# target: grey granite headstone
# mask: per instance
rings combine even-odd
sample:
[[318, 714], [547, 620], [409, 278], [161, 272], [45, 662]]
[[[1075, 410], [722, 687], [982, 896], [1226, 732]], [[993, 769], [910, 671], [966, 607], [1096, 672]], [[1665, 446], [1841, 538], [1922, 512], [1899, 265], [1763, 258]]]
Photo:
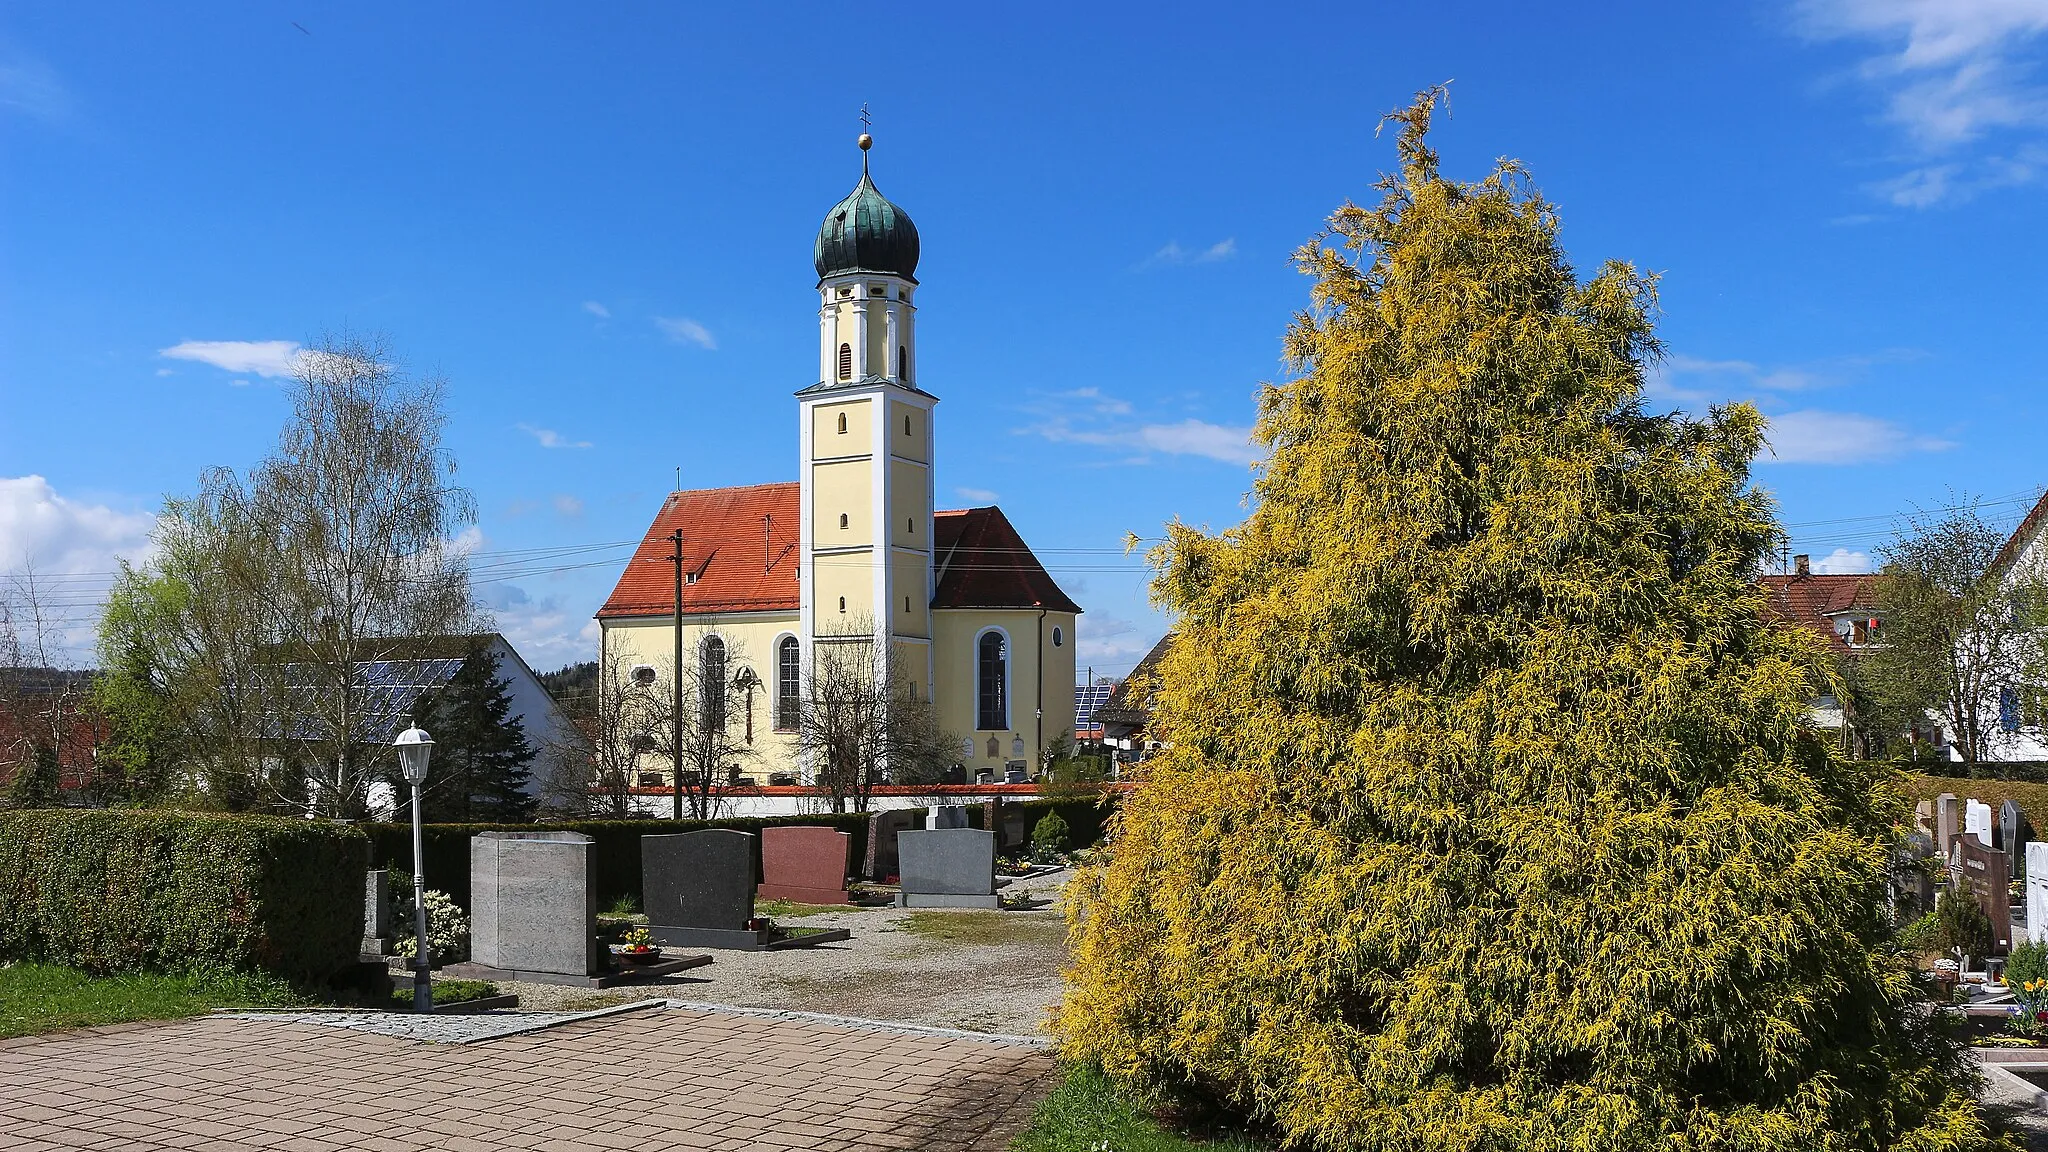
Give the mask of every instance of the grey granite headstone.
[[365, 957], [381, 957], [389, 954], [394, 937], [388, 870], [377, 869], [366, 872], [363, 937], [360, 947], [360, 954]]
[[2007, 799], [2001, 804], [1997, 826], [1999, 834], [1997, 847], [2008, 855], [2010, 875], [2021, 876], [2025, 861], [2025, 843], [2031, 839], [2032, 829], [2019, 805], [2013, 799]]
[[929, 830], [933, 829], [964, 828], [968, 827], [966, 808], [960, 805], [939, 805], [928, 809], [925, 828]]
[[504, 971], [590, 976], [600, 972], [599, 947], [594, 932], [595, 903], [590, 836], [563, 832], [487, 832], [471, 838], [472, 962]]
[[900, 886], [899, 907], [1001, 907], [995, 892], [996, 833], [970, 828], [907, 830], [898, 835]]
[[743, 930], [753, 914], [755, 891], [753, 834], [733, 830], [712, 829], [676, 834], [641, 837], [643, 906], [651, 927], [658, 926], [735, 931]]

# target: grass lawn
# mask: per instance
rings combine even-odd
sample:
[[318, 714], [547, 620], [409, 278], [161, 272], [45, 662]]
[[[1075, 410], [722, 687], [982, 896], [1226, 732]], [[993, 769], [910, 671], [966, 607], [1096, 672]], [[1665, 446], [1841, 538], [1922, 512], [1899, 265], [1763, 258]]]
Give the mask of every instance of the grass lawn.
[[215, 1007], [288, 1006], [304, 1002], [280, 982], [253, 977], [198, 978], [142, 973], [95, 977], [69, 967], [41, 964], [17, 964], [0, 967], [0, 1039], [62, 1029], [133, 1021], [177, 1018], [205, 1013]]
[[820, 905], [808, 904], [782, 899], [756, 900], [754, 909], [757, 915], [775, 918], [798, 918], [822, 914], [855, 911], [859, 909], [844, 905]]
[[916, 936], [966, 944], [1057, 944], [1065, 940], [1066, 926], [1062, 917], [1055, 915], [1034, 915], [1018, 912], [970, 909], [966, 910], [916, 910], [901, 924], [901, 930]]
[[1264, 1152], [1272, 1147], [1238, 1136], [1220, 1135], [1212, 1139], [1201, 1139], [1173, 1132], [1122, 1098], [1100, 1072], [1092, 1068], [1075, 1066], [1065, 1070], [1063, 1080], [1034, 1113], [1030, 1127], [1012, 1143], [1013, 1152], [1102, 1152], [1104, 1148], [1120, 1152], [1179, 1152], [1196, 1148], [1224, 1152]]

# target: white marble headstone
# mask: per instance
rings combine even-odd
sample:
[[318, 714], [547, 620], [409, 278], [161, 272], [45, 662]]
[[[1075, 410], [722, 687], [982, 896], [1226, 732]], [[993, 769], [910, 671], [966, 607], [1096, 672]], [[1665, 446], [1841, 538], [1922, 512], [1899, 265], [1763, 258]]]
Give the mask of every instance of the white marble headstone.
[[1987, 804], [1970, 798], [1966, 801], [1965, 818], [1965, 833], [1976, 838], [1981, 845], [1988, 848], [1993, 846], [1993, 828], [1995, 820], [1994, 810]]
[[2025, 883], [2026, 939], [2031, 942], [2048, 943], [2048, 841], [2030, 841], [2025, 847]]

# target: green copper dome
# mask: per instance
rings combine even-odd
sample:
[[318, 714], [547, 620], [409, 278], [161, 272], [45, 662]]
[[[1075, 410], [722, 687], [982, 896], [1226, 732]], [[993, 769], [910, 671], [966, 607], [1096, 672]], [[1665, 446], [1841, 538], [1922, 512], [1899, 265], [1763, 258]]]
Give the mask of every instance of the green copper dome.
[[819, 231], [814, 250], [814, 264], [820, 279], [844, 273], [883, 273], [914, 281], [914, 274], [919, 258], [919, 233], [905, 211], [881, 195], [866, 172], [864, 163], [863, 175], [855, 190], [828, 213]]

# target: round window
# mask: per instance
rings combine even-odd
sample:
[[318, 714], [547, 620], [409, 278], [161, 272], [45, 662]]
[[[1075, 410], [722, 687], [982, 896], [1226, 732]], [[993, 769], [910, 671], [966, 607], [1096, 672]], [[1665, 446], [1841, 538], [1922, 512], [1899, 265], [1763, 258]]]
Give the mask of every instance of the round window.
[[1064, 638], [1062, 628], [1055, 626], [1052, 631], [1052, 642], [1055, 647], [1062, 647]]

